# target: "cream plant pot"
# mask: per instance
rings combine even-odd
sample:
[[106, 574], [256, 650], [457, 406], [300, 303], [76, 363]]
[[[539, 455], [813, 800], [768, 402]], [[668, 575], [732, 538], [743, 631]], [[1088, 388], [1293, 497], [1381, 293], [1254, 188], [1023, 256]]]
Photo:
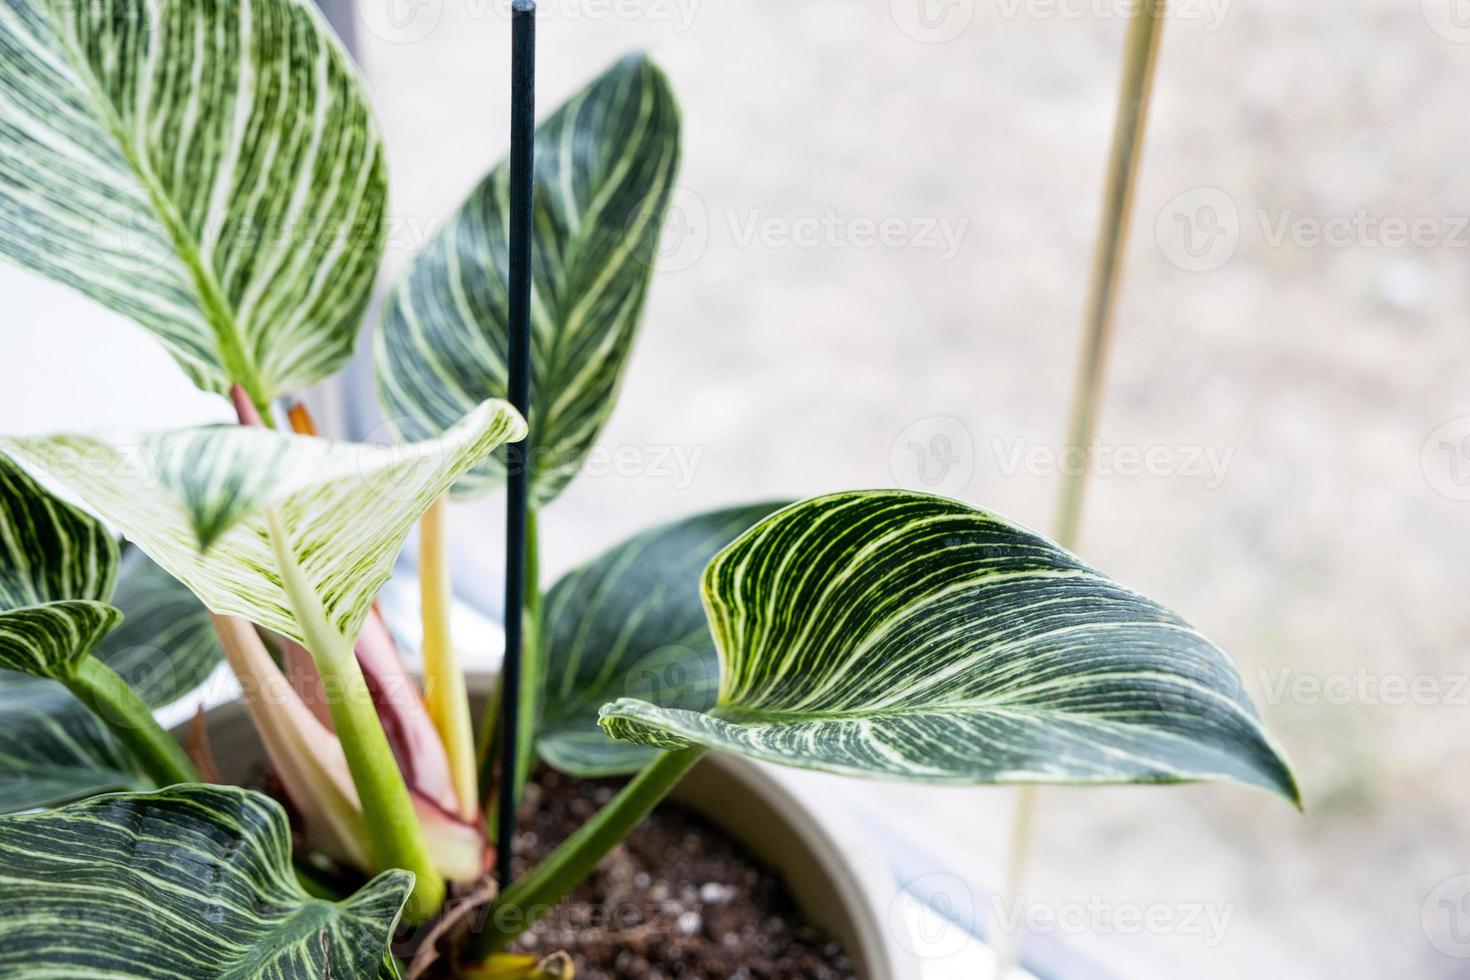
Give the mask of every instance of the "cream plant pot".
[[[841, 941], [863, 980], [919, 980], [924, 973], [894, 912], [901, 894], [873, 840], [843, 813], [821, 803], [775, 768], [734, 757], [711, 755], [684, 779], [671, 797], [694, 810], [780, 875], [807, 919]], [[207, 710], [205, 723], [223, 781], [243, 784], [267, 762], [243, 702], [233, 700]], [[188, 725], [178, 726], [175, 734], [183, 738]]]

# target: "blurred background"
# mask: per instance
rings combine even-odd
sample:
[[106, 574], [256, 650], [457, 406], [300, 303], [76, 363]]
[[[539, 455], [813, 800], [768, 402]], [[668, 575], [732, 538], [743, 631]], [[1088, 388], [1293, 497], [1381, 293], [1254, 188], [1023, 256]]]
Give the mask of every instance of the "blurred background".
[[[1023, 903], [1031, 920], [1121, 978], [1445, 978], [1470, 976], [1470, 778], [1470, 603], [1466, 599], [1470, 530], [1470, 133], [1462, 119], [1470, 68], [1470, 5], [1463, 0], [1363, 0], [1329, 7], [1300, 0], [1174, 0], [1166, 27], [1080, 550], [1090, 563], [1181, 612], [1237, 658], [1247, 686], [1298, 768], [1307, 811], [1236, 788], [1044, 790]], [[646, 318], [616, 412], [585, 472], [543, 517], [544, 569], [551, 578], [647, 525], [727, 503], [889, 485], [951, 494], [1047, 531], [1068, 459], [1062, 444], [1130, 0], [540, 0], [540, 103], [545, 115], [629, 49], [647, 49], [668, 73], [684, 107], [684, 165]], [[344, 0], [336, 10], [367, 74], [389, 149], [392, 225], [383, 288], [505, 151], [508, 129], [508, 0]], [[148, 335], [53, 283], [1, 268], [7, 356], [0, 364], [0, 427], [11, 432], [183, 424], [228, 416], [226, 405], [194, 391]], [[1013, 792], [897, 787], [830, 779], [834, 795], [944, 859], [934, 886], [961, 916], [992, 920], [1000, 909], [983, 888], [1003, 881]], [[502, 505], [494, 499], [456, 511], [459, 582], [493, 597]], [[335, 426], [371, 436], [371, 390], [357, 370]]]

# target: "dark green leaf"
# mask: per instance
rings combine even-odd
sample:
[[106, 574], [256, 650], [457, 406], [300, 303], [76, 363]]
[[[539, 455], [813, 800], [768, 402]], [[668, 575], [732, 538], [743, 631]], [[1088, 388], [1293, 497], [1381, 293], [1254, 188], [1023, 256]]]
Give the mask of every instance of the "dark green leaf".
[[[59, 684], [0, 670], [0, 813], [50, 806], [109, 790], [146, 788], [148, 784], [133, 761], [83, 704]], [[125, 615], [124, 622], [101, 642], [96, 655], [126, 679], [150, 706], [161, 707], [176, 701], [203, 683], [222, 656], [208, 613], [188, 589], [135, 549], [129, 549], [122, 560], [114, 602]]]
[[[644, 57], [626, 57], [537, 128], [532, 323], [533, 501], [542, 505], [555, 497], [577, 472], [612, 409], [644, 303], [653, 259], [681, 153], [678, 106], [662, 72]], [[406, 439], [433, 437], [484, 398], [506, 396], [509, 166], [503, 163], [490, 173], [421, 253], [391, 295], [376, 343], [379, 391], [387, 417]], [[497, 453], [462, 479], [457, 490], [472, 493], [488, 489], [504, 479], [503, 457]]]
[[150, 794], [102, 796], [47, 813], [14, 815], [0, 819], [0, 975], [18, 980], [49, 977], [125, 978], [240, 977], [303, 980], [374, 977], [383, 970], [389, 943], [412, 884], [412, 876], [402, 871], [385, 872], [341, 904], [312, 898], [301, 887], [292, 870], [289, 826], [280, 805], [259, 794], [235, 788], [185, 785]]
[[544, 760], [561, 770], [584, 777], [637, 771], [655, 754], [655, 750], [608, 738], [597, 724], [599, 708], [610, 699], [632, 695], [664, 707], [701, 711], [713, 707], [719, 676], [718, 661], [706, 621], [699, 586], [699, 574], [712, 557], [748, 528], [783, 504], [765, 503], [728, 508], [676, 521], [642, 533], [562, 578], [548, 595], [545, 606], [547, 669], [537, 747]]
[[1167, 609], [1109, 580], [1042, 536], [957, 501], [898, 491], [840, 493], [803, 502], [765, 519], [714, 559], [704, 573], [703, 590], [723, 668], [717, 707], [704, 713], [623, 699], [604, 708], [603, 727], [614, 736], [666, 748], [698, 744], [784, 764], [850, 774], [942, 783], [1118, 783], [1232, 779], [1299, 799], [1292, 774], [1260, 722], [1227, 656]]

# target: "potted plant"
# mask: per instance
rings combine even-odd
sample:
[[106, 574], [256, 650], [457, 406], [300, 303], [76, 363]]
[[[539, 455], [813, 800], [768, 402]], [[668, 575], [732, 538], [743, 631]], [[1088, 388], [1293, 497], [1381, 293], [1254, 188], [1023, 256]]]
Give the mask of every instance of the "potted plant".
[[[550, 949], [517, 958], [511, 945], [560, 902], [706, 758], [726, 756], [856, 776], [945, 784], [1242, 782], [1297, 800], [1296, 783], [1221, 652], [1173, 613], [1104, 576], [1040, 535], [963, 502], [897, 490], [852, 491], [697, 514], [644, 532], [558, 581], [543, 597], [534, 567], [528, 576], [524, 751], [513, 770], [522, 787], [533, 777], [534, 754], [568, 777], [632, 777], [502, 893], [490, 883], [492, 786], [493, 697], [478, 733], [449, 631], [444, 496], [484, 491], [505, 474], [498, 447], [530, 437], [532, 525], [574, 476], [611, 410], [636, 330], [679, 159], [679, 112], [666, 77], [643, 56], [621, 60], [538, 128], [531, 425], [505, 402], [507, 167], [492, 171], [392, 289], [375, 343], [380, 395], [403, 443], [372, 447], [321, 440], [294, 394], [338, 370], [350, 356], [385, 242], [385, 160], [359, 76], [316, 11], [303, 1], [45, 3], [1, 6], [0, 252], [121, 312], [158, 337], [198, 385], [232, 400], [241, 425], [153, 433], [0, 438], [0, 798], [0, 969], [6, 976], [564, 976], [570, 960]], [[219, 715], [187, 753], [150, 710], [189, 689], [222, 654], [237, 675], [271, 781], [247, 790], [224, 780], [253, 749], [246, 728]], [[374, 600], [414, 526], [421, 528], [423, 682], [411, 677]], [[572, 811], [577, 789], [562, 776], [563, 796], [543, 796], [548, 810]], [[68, 487], [86, 511], [54, 497], [28, 470]], [[124, 556], [103, 519], [132, 545]]]

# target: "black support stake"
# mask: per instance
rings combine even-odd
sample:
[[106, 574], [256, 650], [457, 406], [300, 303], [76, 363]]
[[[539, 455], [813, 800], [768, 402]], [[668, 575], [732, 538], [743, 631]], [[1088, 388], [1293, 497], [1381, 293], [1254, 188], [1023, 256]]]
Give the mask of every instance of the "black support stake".
[[[531, 360], [530, 353], [531, 263], [533, 207], [535, 32], [535, 0], [514, 0], [512, 10], [512, 45], [510, 187], [508, 394], [510, 402], [529, 420]], [[505, 649], [502, 674], [500, 723], [502, 727], [497, 838], [497, 872], [502, 891], [513, 879], [512, 856], [519, 801], [516, 797], [522, 673], [523, 620], [526, 592], [527, 510], [531, 435], [508, 447], [507, 547], [505, 577]]]

